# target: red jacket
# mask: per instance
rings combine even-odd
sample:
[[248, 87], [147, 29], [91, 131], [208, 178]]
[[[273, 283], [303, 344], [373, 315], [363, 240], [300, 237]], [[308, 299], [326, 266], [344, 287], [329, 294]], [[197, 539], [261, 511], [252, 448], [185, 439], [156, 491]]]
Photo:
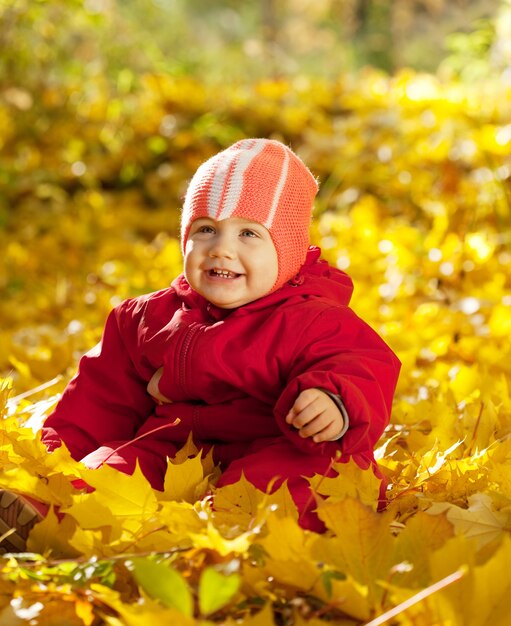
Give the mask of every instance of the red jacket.
[[[311, 501], [308, 484], [301, 476], [327, 472], [332, 457], [340, 448], [343, 462], [352, 457], [364, 469], [374, 464], [373, 449], [389, 420], [392, 399], [399, 372], [399, 361], [382, 339], [348, 307], [353, 285], [348, 275], [319, 260], [319, 248], [311, 248], [299, 275], [276, 292], [234, 310], [219, 309], [192, 290], [181, 274], [168, 289], [125, 301], [109, 314], [101, 344], [81, 359], [77, 376], [70, 382], [54, 412], [46, 420], [42, 436], [50, 451], [64, 441], [76, 459], [84, 459], [91, 467], [106, 461], [129, 474], [137, 459], [154, 488], [162, 488], [167, 456], [172, 457], [192, 431], [195, 444], [208, 450], [213, 444], [215, 457], [225, 470], [220, 484], [235, 482], [243, 471], [248, 479], [263, 490], [278, 475], [274, 489], [285, 479], [299, 508]], [[284, 419], [300, 392], [315, 386], [340, 396], [349, 416], [350, 427], [340, 441], [319, 443], [301, 437]], [[173, 403], [159, 407], [145, 390], [149, 380], [162, 364], [165, 371], [158, 387]], [[158, 427], [173, 423], [179, 417], [179, 424], [155, 432], [112, 454], [116, 447]], [[305, 520], [302, 525], [314, 527], [315, 523]]]

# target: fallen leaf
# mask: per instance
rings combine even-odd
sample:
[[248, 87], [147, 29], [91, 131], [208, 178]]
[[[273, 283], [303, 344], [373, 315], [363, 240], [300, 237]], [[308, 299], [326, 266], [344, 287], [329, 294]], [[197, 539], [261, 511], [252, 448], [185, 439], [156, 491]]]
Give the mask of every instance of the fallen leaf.
[[470, 496], [468, 501], [469, 505], [467, 509], [448, 503], [435, 503], [426, 511], [430, 515], [436, 515], [445, 513], [447, 519], [454, 527], [456, 534], [461, 534], [469, 538], [476, 539], [479, 548], [499, 537], [509, 527], [511, 520], [511, 513], [495, 510], [491, 497], [486, 494], [481, 493]]

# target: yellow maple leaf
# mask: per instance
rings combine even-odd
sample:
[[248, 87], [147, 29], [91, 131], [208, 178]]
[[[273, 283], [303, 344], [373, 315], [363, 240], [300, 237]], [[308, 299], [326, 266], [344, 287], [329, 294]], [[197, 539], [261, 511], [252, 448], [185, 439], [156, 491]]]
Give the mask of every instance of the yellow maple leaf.
[[[35, 438], [24, 442], [22, 447], [19, 451], [27, 462], [32, 464], [31, 459], [39, 460], [43, 466], [47, 469], [46, 475], [51, 475], [52, 472], [57, 472], [74, 478], [78, 468], [84, 468], [81, 463], [73, 459], [67, 447], [63, 444], [57, 448], [50, 454], [47, 450], [45, 445], [41, 442], [39, 438]], [[29, 455], [27, 447], [32, 444], [33, 456]], [[17, 445], [13, 445], [13, 449], [18, 451]]]
[[[317, 561], [311, 554], [311, 547], [313, 540], [313, 536], [299, 526], [295, 520], [287, 517], [278, 517], [274, 512], [268, 517], [265, 535], [257, 540], [257, 544], [262, 547], [264, 551], [263, 564], [258, 567], [260, 576], [264, 579], [275, 581], [278, 586], [285, 585], [301, 591], [311, 591], [321, 574]], [[260, 581], [253, 574], [251, 584], [260, 586]]]
[[95, 489], [95, 499], [111, 511], [113, 515], [120, 517], [139, 517], [143, 519], [155, 513], [158, 507], [157, 499], [154, 491], [145, 477], [137, 463], [135, 470], [132, 475], [127, 475], [105, 464], [99, 468], [90, 470], [84, 468], [80, 468], [80, 477], [89, 485]]
[[206, 494], [208, 487], [207, 477], [204, 476], [204, 471], [200, 453], [195, 456], [183, 460], [178, 464], [169, 461], [165, 475], [163, 492], [157, 492], [157, 496], [159, 500], [166, 500], [183, 501], [192, 503], [204, 496]]
[[217, 512], [226, 511], [234, 517], [238, 517], [246, 520], [248, 524], [251, 520], [257, 516], [259, 503], [261, 499], [262, 492], [256, 489], [242, 474], [240, 480], [235, 483], [215, 489], [214, 494], [215, 508]]
[[170, 529], [173, 533], [180, 534], [189, 531], [195, 531], [200, 532], [205, 526], [207, 514], [203, 514], [201, 510], [197, 510], [201, 508], [185, 502], [168, 501], [170, 502], [160, 502], [160, 508], [158, 514], [158, 519]]
[[470, 598], [471, 608], [471, 626], [507, 626], [509, 622], [509, 599], [511, 592], [511, 577], [509, 573], [509, 566], [511, 562], [511, 539], [506, 535], [501, 546], [493, 556], [484, 564], [474, 569], [474, 583], [473, 587], [474, 593]]
[[[298, 525], [296, 521], [288, 517], [280, 518], [271, 513], [267, 521], [267, 534], [258, 541], [258, 542], [265, 550], [271, 559], [281, 561], [300, 561], [308, 553], [310, 546], [307, 533]], [[296, 570], [289, 575], [301, 575]]]
[[313, 490], [322, 495], [326, 496], [334, 501], [342, 500], [348, 497], [358, 499], [364, 504], [375, 509], [377, 508], [381, 481], [377, 478], [372, 470], [363, 470], [351, 459], [346, 463], [338, 463], [334, 464], [333, 469], [339, 473], [334, 477], [326, 477], [319, 475], [313, 476], [309, 481]]
[[142, 554], [164, 552], [170, 552], [176, 549], [187, 549], [193, 547], [193, 543], [188, 532], [175, 533], [169, 529], [155, 526], [153, 529], [144, 527], [138, 536], [132, 537], [129, 540], [122, 543], [118, 542], [117, 546], [111, 546], [116, 549], [111, 553], [120, 554], [128, 552], [138, 554]]
[[55, 475], [49, 479], [39, 476], [26, 467], [22, 466], [17, 468], [0, 470], [0, 485], [5, 489], [11, 490], [18, 493], [30, 495], [43, 502], [53, 504], [68, 504], [71, 500], [72, 494], [76, 491], [68, 479], [62, 476]]
[[71, 505], [63, 508], [63, 513], [72, 516], [80, 527], [86, 529], [92, 529], [107, 526], [113, 526], [117, 523], [116, 519], [111, 510], [105, 503], [103, 497], [95, 492], [88, 494], [76, 494]]
[[75, 549], [71, 543], [71, 539], [76, 530], [76, 523], [70, 516], [64, 516], [61, 520], [56, 514], [52, 507], [41, 522], [37, 523], [30, 532], [27, 542], [27, 550], [41, 554], [51, 554], [53, 558], [68, 558], [77, 556], [80, 552]]
[[[127, 550], [131, 552], [158, 550], [175, 546], [186, 538], [186, 534], [182, 531], [180, 537], [170, 533], [169, 529], [160, 517], [158, 512], [146, 516], [140, 515], [114, 515], [111, 509], [106, 506], [104, 499], [95, 492], [92, 493], [76, 495], [71, 506], [61, 509], [62, 513], [73, 518], [76, 522], [79, 528], [73, 535], [72, 542], [74, 546], [87, 553], [100, 541], [104, 543], [105, 547], [101, 549], [101, 554], [116, 554]], [[160, 545], [156, 544], [159, 539]]]
[[473, 591], [473, 572], [476, 562], [476, 546], [474, 541], [469, 540], [463, 536], [456, 536], [449, 540], [438, 550], [429, 555], [432, 576], [433, 580], [441, 580], [453, 572], [463, 568], [466, 572], [464, 578], [443, 591], [433, 595], [429, 601], [437, 607], [436, 613], [442, 615], [443, 619], [454, 624], [470, 624], [470, 614], [469, 599]]
[[197, 456], [201, 452], [198, 447], [194, 444], [193, 439], [193, 435], [191, 431], [185, 443], [171, 459], [170, 459], [173, 464], [178, 464], [182, 463], [188, 459]]
[[504, 511], [495, 510], [492, 499], [488, 494], [479, 493], [470, 496], [468, 500], [469, 506], [465, 509], [451, 503], [434, 503], [426, 512], [431, 515], [445, 514], [448, 520], [454, 527], [456, 534], [461, 534], [468, 538], [472, 538], [477, 541], [477, 545], [481, 547], [499, 537], [504, 531], [509, 529], [511, 518], [511, 513]]
[[263, 523], [267, 516], [272, 512], [276, 513], [279, 517], [290, 516], [293, 520], [298, 520], [298, 511], [285, 482], [276, 490], [272, 493], [266, 493], [258, 489], [242, 475], [237, 482], [214, 490], [214, 500], [215, 518], [218, 523], [224, 523], [238, 526], [244, 529], [252, 528]]
[[429, 601], [436, 607], [436, 613], [442, 616], [446, 623], [459, 624], [465, 626], [507, 626], [509, 622], [509, 595], [511, 591], [511, 579], [509, 575], [509, 564], [511, 560], [511, 538], [504, 536], [501, 544], [487, 561], [477, 566], [475, 559], [475, 543], [461, 536], [449, 541], [439, 550], [434, 553], [431, 558], [433, 577], [443, 577], [448, 570], [452, 571], [465, 567], [465, 574], [461, 580], [433, 595]]
[[29, 494], [47, 503], [60, 504], [70, 504], [72, 494], [76, 491], [70, 482], [84, 466], [74, 460], [64, 445], [49, 454], [44, 444], [34, 435], [31, 429], [23, 428], [11, 423], [7, 426], [3, 423], [4, 447], [5, 455], [0, 473], [0, 484], [15, 491]]
[[406, 464], [403, 468], [403, 474], [410, 482], [410, 486], [414, 488], [421, 486], [426, 489], [429, 488], [431, 478], [440, 472], [448, 460], [448, 457], [462, 445], [463, 441], [459, 440], [444, 451], [440, 447], [437, 440], [430, 449], [419, 454], [413, 454], [410, 459], [411, 462]]
[[429, 564], [429, 554], [437, 549], [453, 536], [454, 532], [453, 525], [447, 520], [445, 515], [428, 515], [420, 510], [407, 523], [405, 527], [399, 534], [396, 540], [395, 553], [395, 563], [408, 563], [410, 568], [397, 569], [399, 585], [404, 587], [425, 586], [431, 582], [431, 576]]
[[507, 463], [494, 463], [492, 468], [489, 473], [488, 480], [490, 489], [494, 492], [502, 494], [509, 499], [511, 499], [511, 464]]
[[[365, 623], [370, 617], [372, 609], [368, 595], [368, 588], [354, 580], [350, 575], [346, 575], [344, 581], [334, 578], [330, 580], [329, 585], [332, 589], [329, 593], [325, 587], [324, 580], [324, 576], [328, 574], [328, 570], [322, 572], [312, 590], [312, 595], [316, 596], [328, 605], [337, 608], [350, 617]], [[354, 623], [353, 620], [347, 620], [346, 625]], [[343, 624], [342, 620], [338, 623], [336, 619], [336, 623]]]
[[101, 530], [84, 529], [77, 526], [69, 540], [69, 544], [77, 553], [89, 558], [95, 557], [96, 558], [108, 557], [116, 553], [115, 549], [112, 549], [108, 543], [104, 541], [104, 536]]
[[335, 567], [339, 571], [350, 575], [359, 583], [368, 587], [370, 602], [378, 602], [382, 594], [382, 589], [378, 584], [378, 579], [387, 579], [392, 562], [394, 543], [389, 526], [391, 520], [389, 513], [377, 513], [357, 500], [347, 498], [342, 501], [321, 504], [318, 508], [318, 514], [335, 536], [318, 536], [311, 551], [316, 559]]
[[273, 493], [265, 494], [260, 503], [259, 508], [264, 511], [269, 510], [278, 517], [283, 517], [298, 521], [299, 517], [298, 509], [292, 497], [286, 481]]
[[169, 461], [175, 465], [182, 463], [187, 460], [200, 454], [204, 476], [216, 475], [211, 479], [213, 480], [216, 476], [219, 471], [215, 465], [213, 457], [213, 448], [210, 448], [206, 455], [203, 456], [203, 451], [196, 447], [193, 441], [193, 433], [190, 433], [184, 445]]
[[244, 532], [232, 538], [225, 538], [213, 524], [209, 522], [204, 530], [200, 533], [190, 532], [189, 535], [194, 546], [198, 548], [205, 548], [217, 551], [222, 556], [226, 556], [230, 554], [245, 554], [248, 550], [250, 546], [256, 539], [256, 533], [250, 531]]

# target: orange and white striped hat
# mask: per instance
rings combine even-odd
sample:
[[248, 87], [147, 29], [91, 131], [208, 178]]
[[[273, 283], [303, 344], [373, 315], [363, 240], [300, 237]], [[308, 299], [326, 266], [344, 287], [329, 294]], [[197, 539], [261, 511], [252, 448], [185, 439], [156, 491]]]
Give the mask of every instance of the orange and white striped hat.
[[309, 243], [309, 231], [314, 199], [318, 190], [318, 184], [310, 171], [295, 153], [283, 144], [273, 139], [244, 139], [214, 156], [200, 166], [190, 182], [183, 206], [181, 226], [182, 246], [184, 252], [191, 223], [200, 217], [209, 217], [217, 221], [232, 217], [241, 217], [261, 223], [268, 229], [277, 252], [279, 266], [277, 279], [272, 291], [279, 287], [297, 274], [305, 259]]

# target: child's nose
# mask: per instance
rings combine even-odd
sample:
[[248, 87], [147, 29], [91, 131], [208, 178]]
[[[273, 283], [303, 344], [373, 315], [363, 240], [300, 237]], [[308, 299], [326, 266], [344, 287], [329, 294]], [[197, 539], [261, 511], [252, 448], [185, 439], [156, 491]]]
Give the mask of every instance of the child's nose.
[[233, 258], [236, 256], [235, 247], [233, 241], [229, 237], [218, 235], [214, 240], [211, 247], [209, 252], [209, 256], [213, 258]]

